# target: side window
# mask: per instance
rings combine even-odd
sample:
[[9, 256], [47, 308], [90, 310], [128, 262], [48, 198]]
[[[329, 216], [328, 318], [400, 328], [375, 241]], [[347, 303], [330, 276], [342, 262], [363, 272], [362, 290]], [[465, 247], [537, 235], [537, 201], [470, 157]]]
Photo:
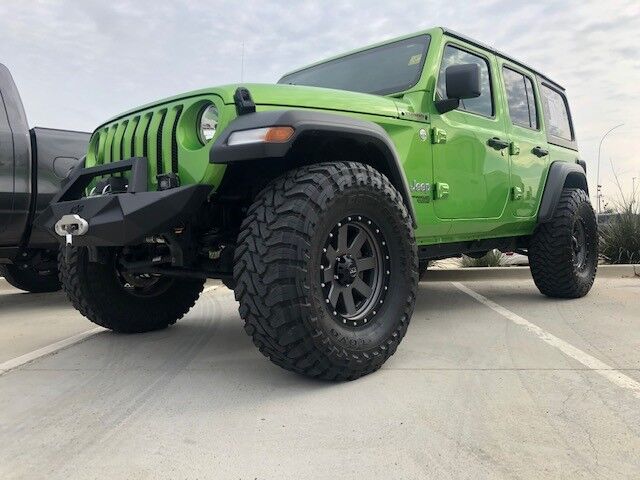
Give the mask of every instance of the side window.
[[530, 78], [509, 68], [505, 67], [502, 69], [510, 117], [513, 124], [528, 128], [538, 129], [538, 119], [533, 88], [533, 84]]
[[538, 121], [538, 113], [535, 98], [533, 82], [529, 77], [525, 77], [525, 81], [527, 92], [527, 98], [529, 107], [530, 123], [531, 128], [537, 129], [540, 125]]
[[573, 138], [567, 106], [565, 98], [561, 93], [542, 84], [541, 90], [542, 100], [548, 132], [551, 135], [571, 141]]
[[491, 90], [489, 68], [488, 62], [483, 57], [473, 54], [448, 44], [444, 49], [442, 61], [439, 73], [436, 94], [437, 100], [447, 99], [446, 93], [445, 72], [446, 68], [453, 65], [462, 64], [476, 64], [480, 66], [481, 96], [474, 98], [461, 100], [460, 105], [458, 109], [478, 114], [489, 117], [493, 116], [494, 111]]

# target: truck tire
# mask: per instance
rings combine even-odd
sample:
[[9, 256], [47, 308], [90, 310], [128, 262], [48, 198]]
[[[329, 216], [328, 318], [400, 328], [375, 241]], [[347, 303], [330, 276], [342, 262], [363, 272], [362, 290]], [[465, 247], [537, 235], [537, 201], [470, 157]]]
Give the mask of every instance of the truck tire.
[[117, 267], [117, 251], [113, 249], [106, 251], [104, 256], [105, 263], [88, 262], [87, 248], [72, 248], [67, 256], [62, 248], [59, 254], [59, 263], [60, 279], [64, 290], [75, 308], [92, 322], [96, 324], [114, 331], [125, 333], [141, 333], [165, 328], [173, 324], [188, 312], [195, 303], [203, 289], [204, 280], [149, 276], [121, 273]]
[[0, 276], [4, 276], [5, 279], [9, 284], [18, 289], [32, 293], [40, 293], [55, 292], [60, 290], [61, 286], [58, 277], [58, 271], [54, 269], [45, 271], [40, 271], [33, 267], [25, 268], [21, 268], [15, 265], [0, 265]]
[[260, 351], [274, 363], [285, 369], [311, 377], [329, 380], [352, 380], [375, 371], [394, 353], [407, 330], [414, 307], [418, 279], [417, 251], [411, 219], [400, 195], [385, 176], [367, 165], [350, 162], [313, 164], [291, 171], [269, 184], [254, 200], [241, 227], [234, 259], [235, 294], [246, 331]]
[[528, 252], [531, 272], [535, 283], [541, 293], [550, 297], [561, 298], [579, 298], [587, 294], [592, 286], [596, 275], [598, 260], [598, 235], [595, 214], [586, 193], [582, 189], [564, 188], [551, 221], [539, 225], [533, 235]]

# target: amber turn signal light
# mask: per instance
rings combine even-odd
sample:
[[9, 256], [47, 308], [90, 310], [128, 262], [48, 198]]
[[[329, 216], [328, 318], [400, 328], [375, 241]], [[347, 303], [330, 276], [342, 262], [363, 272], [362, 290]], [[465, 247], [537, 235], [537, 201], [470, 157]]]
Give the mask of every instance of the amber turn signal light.
[[266, 133], [264, 137], [264, 141], [268, 143], [283, 143], [289, 140], [292, 136], [294, 132], [294, 128], [287, 126], [280, 126], [278, 127], [272, 127], [268, 128]]

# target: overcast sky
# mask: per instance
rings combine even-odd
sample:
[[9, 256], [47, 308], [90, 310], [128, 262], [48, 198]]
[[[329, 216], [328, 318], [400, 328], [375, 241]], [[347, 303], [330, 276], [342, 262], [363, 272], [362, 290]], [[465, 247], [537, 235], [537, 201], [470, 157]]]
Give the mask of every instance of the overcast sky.
[[45, 0], [1, 1], [0, 6], [0, 61], [10, 68], [21, 92], [31, 125], [90, 130], [107, 118], [139, 104], [192, 89], [240, 81], [242, 42], [245, 50], [244, 81], [275, 82], [281, 74], [296, 67], [370, 43], [433, 26], [444, 25], [489, 44], [537, 68], [567, 88], [582, 156], [589, 164], [589, 181], [594, 192], [598, 142], [606, 130], [620, 123], [626, 124], [607, 137], [602, 148], [601, 182], [608, 197], [615, 195], [610, 157], [627, 192], [631, 190], [632, 176], [640, 187], [640, 0], [537, 2], [491, 0], [487, 1], [403, 1], [375, 0], [328, 2], [312, 1], [271, 2], [264, 0], [209, 1]]

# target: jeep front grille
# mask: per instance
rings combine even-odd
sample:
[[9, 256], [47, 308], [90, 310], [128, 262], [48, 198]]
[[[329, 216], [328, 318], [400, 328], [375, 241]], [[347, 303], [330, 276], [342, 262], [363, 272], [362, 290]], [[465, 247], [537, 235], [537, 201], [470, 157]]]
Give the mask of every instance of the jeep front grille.
[[145, 112], [123, 119], [118, 122], [108, 125], [97, 132], [99, 136], [95, 153], [95, 164], [101, 164], [119, 161], [132, 157], [144, 157], [148, 158], [152, 179], [158, 174], [170, 171], [178, 174], [179, 160], [176, 136], [178, 123], [183, 109], [183, 105], [175, 105], [168, 108], [162, 108], [149, 112]]
[[[86, 158], [86, 166], [91, 167], [119, 161], [134, 157], [145, 157], [148, 161], [148, 188], [152, 191], [158, 188], [157, 175], [172, 173], [178, 174], [181, 186], [199, 183], [213, 185], [219, 183], [226, 166], [216, 166], [210, 163], [210, 150], [213, 142], [202, 143], [198, 134], [199, 116], [205, 106], [215, 103], [221, 111], [220, 98], [216, 95], [207, 93], [165, 101], [122, 116], [98, 128], [91, 137]], [[129, 176], [126, 172], [118, 175]]]

